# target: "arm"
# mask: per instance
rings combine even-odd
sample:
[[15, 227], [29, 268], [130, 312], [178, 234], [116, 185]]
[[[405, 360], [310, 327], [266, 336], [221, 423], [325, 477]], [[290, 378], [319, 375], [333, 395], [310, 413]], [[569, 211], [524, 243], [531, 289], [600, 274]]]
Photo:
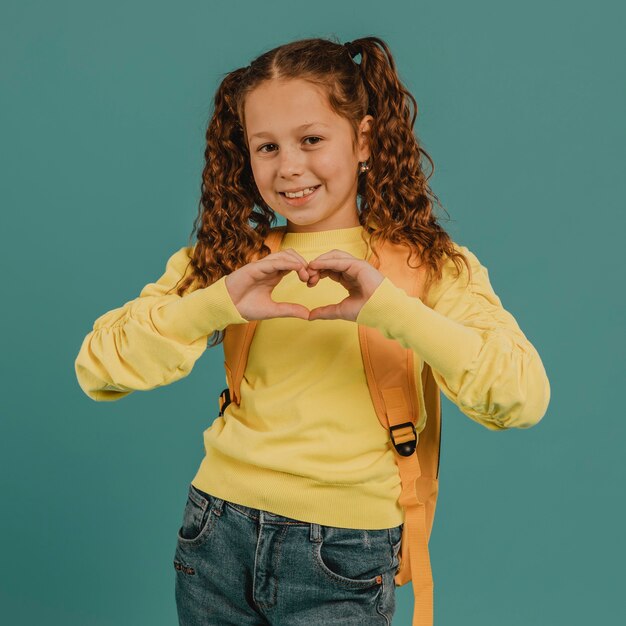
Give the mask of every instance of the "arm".
[[174, 382], [188, 375], [198, 359], [206, 349], [208, 336], [232, 323], [245, 323], [231, 299], [225, 284], [225, 276], [207, 287], [179, 296], [173, 288], [186, 271], [192, 249], [184, 246], [168, 259], [165, 272], [156, 282], [145, 286], [138, 297], [96, 319], [92, 330], [84, 339], [75, 362], [75, 371], [79, 385], [90, 398], [97, 401], [111, 401], [118, 400], [136, 390], [148, 390]]
[[464, 262], [459, 278], [452, 260], [447, 259], [441, 280], [433, 284], [424, 301], [409, 296], [386, 277], [359, 312], [357, 323], [377, 328], [387, 337], [397, 340], [405, 347], [414, 350], [432, 369], [434, 378], [442, 391], [464, 414], [491, 430], [531, 427], [540, 421], [546, 412], [550, 397], [550, 385], [539, 354], [521, 330], [511, 313], [505, 310], [491, 286], [487, 270], [465, 246], [456, 246], [466, 256], [472, 268], [471, 282]]

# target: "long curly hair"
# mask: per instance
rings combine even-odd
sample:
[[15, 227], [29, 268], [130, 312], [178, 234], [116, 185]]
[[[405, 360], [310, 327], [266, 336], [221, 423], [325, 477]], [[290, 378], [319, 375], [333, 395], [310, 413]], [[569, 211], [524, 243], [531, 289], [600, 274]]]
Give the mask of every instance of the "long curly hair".
[[[227, 74], [216, 91], [213, 112], [206, 133], [205, 164], [202, 174], [201, 197], [190, 240], [193, 250], [188, 267], [176, 289], [181, 296], [189, 289], [206, 287], [225, 275], [270, 253], [264, 241], [277, 220], [275, 212], [262, 198], [254, 181], [245, 131], [244, 103], [248, 94], [261, 84], [272, 79], [304, 79], [324, 89], [331, 109], [351, 122], [356, 143], [359, 121], [368, 114], [374, 118], [370, 131], [370, 170], [359, 175], [356, 194], [360, 197], [359, 221], [375, 255], [378, 240], [404, 244], [427, 268], [427, 287], [441, 277], [445, 256], [451, 257], [460, 275], [461, 257], [471, 273], [470, 264], [462, 253], [456, 251], [450, 237], [438, 223], [433, 211], [433, 202], [442, 205], [427, 183], [435, 170], [433, 161], [414, 135], [413, 128], [417, 114], [417, 102], [399, 79], [394, 60], [387, 44], [379, 37], [367, 36], [342, 44], [329, 39], [317, 38], [300, 39], [274, 48], [258, 56], [250, 64]], [[210, 346], [218, 345], [224, 338], [224, 330], [212, 334]], [[422, 154], [431, 163], [431, 173], [426, 177], [421, 164]], [[353, 59], [360, 54], [360, 64]]]

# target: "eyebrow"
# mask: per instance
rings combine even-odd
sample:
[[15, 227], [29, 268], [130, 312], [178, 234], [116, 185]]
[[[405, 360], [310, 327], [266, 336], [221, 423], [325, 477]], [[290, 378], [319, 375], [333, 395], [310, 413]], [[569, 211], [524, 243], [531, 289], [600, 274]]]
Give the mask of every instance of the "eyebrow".
[[[329, 125], [321, 122], [313, 122], [304, 124], [296, 128], [295, 130], [303, 130], [310, 127], [315, 125], [329, 127]], [[271, 133], [265, 132], [260, 132], [250, 136], [250, 140], [256, 137], [271, 136]]]

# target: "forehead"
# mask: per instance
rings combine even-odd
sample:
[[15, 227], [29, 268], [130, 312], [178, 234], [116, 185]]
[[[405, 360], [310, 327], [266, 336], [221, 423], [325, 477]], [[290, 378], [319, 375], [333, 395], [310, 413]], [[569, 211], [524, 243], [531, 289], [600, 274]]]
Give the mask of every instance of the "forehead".
[[274, 79], [266, 82], [254, 89], [246, 98], [244, 105], [244, 112], [246, 128], [250, 139], [255, 134], [277, 132], [294, 129], [316, 122], [332, 126], [340, 124], [342, 119], [330, 108], [326, 97], [321, 88], [301, 79], [281, 80]]

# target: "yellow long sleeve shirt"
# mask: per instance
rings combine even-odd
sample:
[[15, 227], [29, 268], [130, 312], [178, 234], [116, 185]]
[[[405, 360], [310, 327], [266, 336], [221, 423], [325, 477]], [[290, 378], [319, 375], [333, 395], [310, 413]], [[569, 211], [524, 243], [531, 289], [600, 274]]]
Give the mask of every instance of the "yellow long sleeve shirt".
[[[258, 322], [241, 386], [241, 404], [231, 403], [204, 432], [205, 455], [192, 482], [196, 487], [223, 499], [305, 521], [338, 527], [381, 529], [400, 524], [405, 519], [398, 500], [402, 488], [388, 432], [380, 424], [370, 398], [359, 345], [358, 324], [374, 327], [414, 352], [416, 379], [426, 361], [443, 393], [466, 415], [490, 430], [532, 427], [546, 414], [551, 388], [540, 356], [492, 289], [486, 269], [465, 246], [454, 245], [468, 257], [472, 267], [472, 280], [468, 284], [466, 267], [457, 279], [455, 265], [447, 259], [442, 278], [433, 285], [424, 301], [409, 296], [386, 277], [362, 308], [355, 323], [344, 320], [269, 319]], [[231, 324], [246, 323], [230, 297], [223, 277], [209, 286], [181, 297], [168, 291], [184, 273], [192, 248], [182, 247], [168, 259], [164, 275], [144, 287], [137, 298], [100, 316], [84, 339], [75, 362], [76, 377], [85, 394], [97, 401], [115, 401], [136, 390], [147, 390], [175, 382], [188, 374], [207, 347], [208, 335]], [[361, 226], [311, 233], [285, 233], [281, 248], [294, 248], [308, 261], [335, 247], [363, 259], [367, 250]], [[272, 292], [273, 300], [299, 303], [310, 309], [344, 299], [349, 293], [339, 284], [327, 277], [310, 289], [291, 271]], [[423, 397], [418, 398], [421, 404], [419, 432], [426, 422]]]

